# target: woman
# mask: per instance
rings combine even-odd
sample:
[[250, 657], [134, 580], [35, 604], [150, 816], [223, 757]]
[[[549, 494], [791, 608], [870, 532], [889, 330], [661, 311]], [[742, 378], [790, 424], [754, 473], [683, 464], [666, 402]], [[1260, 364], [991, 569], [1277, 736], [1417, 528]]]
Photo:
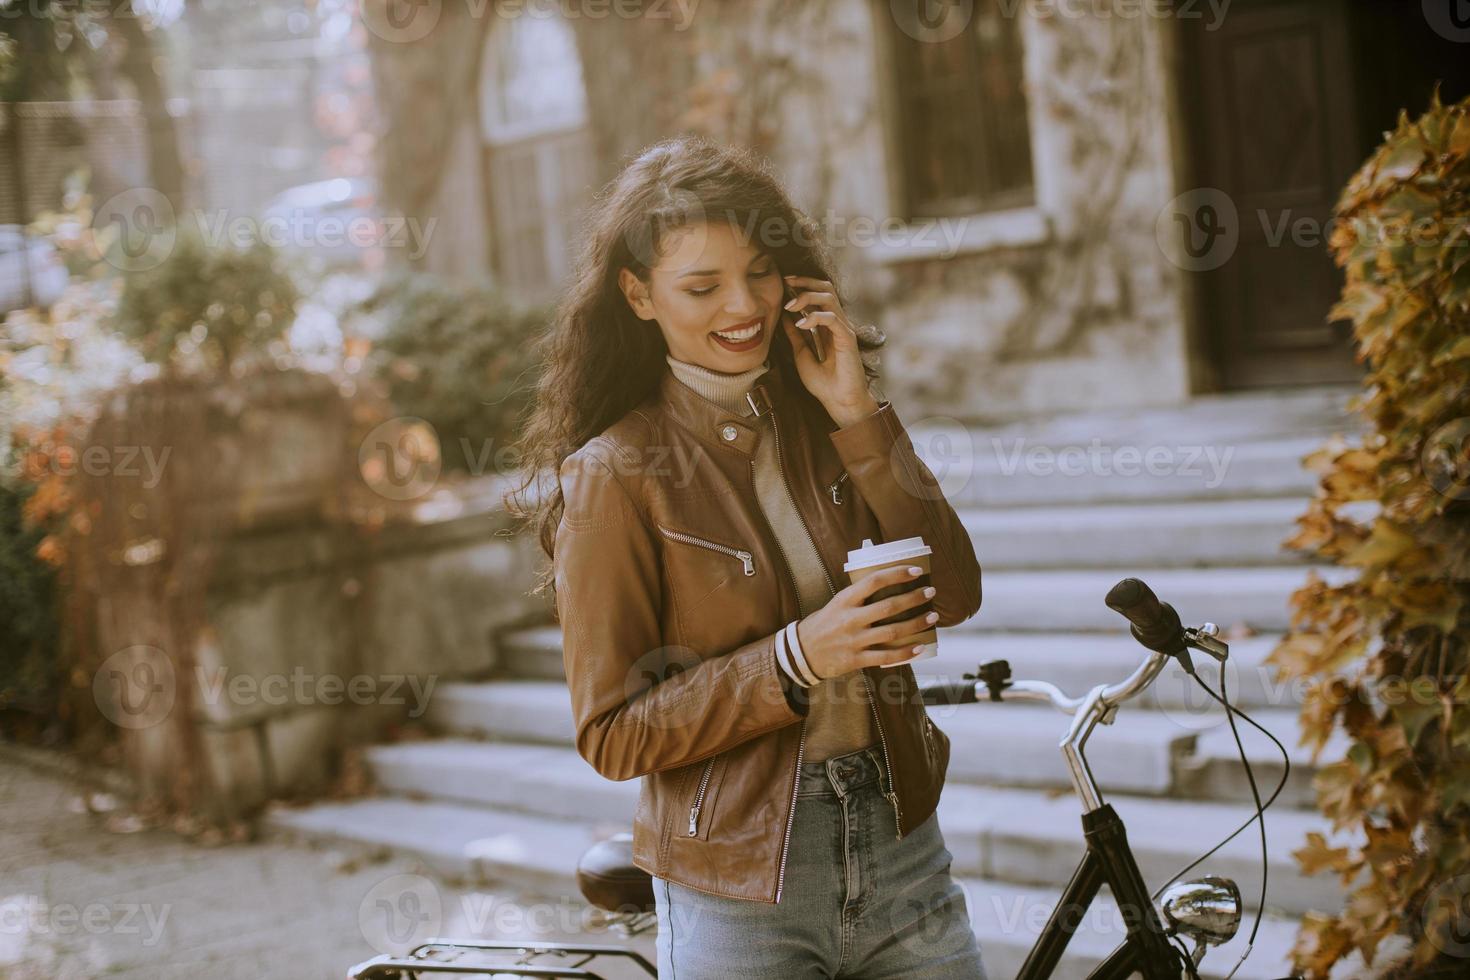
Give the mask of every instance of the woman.
[[[910, 665], [921, 632], [968, 619], [980, 606], [979, 568], [966, 531], [911, 444], [891, 405], [870, 393], [875, 373], [864, 356], [882, 341], [848, 321], [811, 220], [795, 211], [773, 175], [749, 156], [695, 137], [657, 143], [632, 161], [597, 199], [577, 276], [542, 346], [545, 370], [523, 444], [532, 473], [559, 474], [520, 515], [535, 522], [552, 565], [541, 581], [554, 587], [579, 753], [610, 780], [642, 777], [633, 840], [633, 861], [655, 877], [660, 978], [760, 977], [971, 978], [983, 976], [980, 956], [935, 814], [949, 758], [949, 741], [920, 704]], [[846, 586], [843, 560], [861, 544], [921, 536], [932, 549], [932, 573], [900, 564]], [[821, 332], [826, 357], [818, 361], [802, 332]], [[867, 601], [883, 587], [898, 594]]]

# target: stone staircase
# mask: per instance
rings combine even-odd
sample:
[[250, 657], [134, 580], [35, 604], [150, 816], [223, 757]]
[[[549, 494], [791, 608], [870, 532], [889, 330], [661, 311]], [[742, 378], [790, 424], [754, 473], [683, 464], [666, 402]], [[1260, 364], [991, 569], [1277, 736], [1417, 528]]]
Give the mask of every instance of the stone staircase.
[[[1312, 566], [1280, 547], [1316, 484], [1299, 460], [1336, 431], [1354, 437], [1345, 407], [1352, 388], [1321, 388], [1201, 398], [1179, 409], [1094, 414], [984, 429], [906, 418], [910, 434], [969, 526], [983, 570], [984, 606], [973, 620], [941, 632], [941, 656], [915, 666], [921, 676], [957, 677], [985, 660], [1007, 658], [1016, 677], [1046, 679], [1074, 694], [1126, 676], [1145, 655], [1102, 599], [1113, 583], [1129, 574], [1143, 579], [1191, 625], [1214, 620], [1232, 644], [1226, 679], [1232, 699], [1281, 740], [1292, 756], [1290, 780], [1268, 815], [1269, 905], [1252, 955], [1236, 977], [1283, 977], [1298, 917], [1309, 909], [1336, 909], [1344, 899], [1334, 877], [1302, 877], [1290, 852], [1326, 823], [1311, 808], [1311, 764], [1297, 742], [1298, 691], [1273, 681], [1263, 662], [1288, 624], [1288, 598]], [[576, 752], [556, 626], [522, 629], [501, 638], [496, 675], [483, 681], [439, 684], [426, 718], [438, 739], [373, 747], [367, 755], [379, 796], [274, 813], [273, 824], [293, 834], [387, 846], [413, 854], [440, 872], [574, 895], [575, 859], [595, 839], [630, 826], [639, 783], [603, 780]], [[1013, 976], [1082, 852], [1079, 813], [1057, 746], [1069, 719], [1045, 705], [984, 704], [929, 709], [954, 746], [940, 819], [992, 977]], [[1224, 715], [1173, 665], [1146, 694], [1093, 734], [1087, 756], [1104, 795], [1122, 814], [1145, 879], [1157, 887], [1251, 816], [1249, 785]], [[1247, 915], [1237, 940], [1206, 958], [1202, 975], [1224, 977], [1245, 946], [1262, 878], [1259, 830], [1251, 826], [1193, 872], [1233, 876], [1247, 901]], [[1122, 917], [1104, 901], [1070, 945], [1059, 976], [1082, 976], [1122, 937]], [[1239, 730], [1264, 798], [1282, 775], [1279, 752], [1243, 721]], [[1219, 686], [1214, 660], [1195, 654], [1202, 676]], [[1320, 566], [1324, 579], [1341, 580], [1342, 571]]]

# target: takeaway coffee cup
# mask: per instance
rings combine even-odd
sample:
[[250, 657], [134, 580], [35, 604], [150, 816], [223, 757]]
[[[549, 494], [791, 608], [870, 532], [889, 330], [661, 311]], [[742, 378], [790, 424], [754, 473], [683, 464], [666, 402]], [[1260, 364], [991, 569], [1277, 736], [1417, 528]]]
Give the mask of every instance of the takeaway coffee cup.
[[[916, 578], [878, 590], [868, 599], [868, 603], [915, 589], [922, 589], [930, 584], [930, 562], [931, 550], [919, 536], [875, 545], [870, 539], [864, 539], [861, 548], [848, 552], [848, 559], [843, 567], [852, 583], [883, 569], [899, 565], [917, 565], [923, 569], [923, 574]], [[934, 627], [915, 635], [913, 645], [922, 644], [925, 648], [921, 653], [882, 666], [894, 666], [936, 656], [938, 652], [937, 632]], [[933, 609], [932, 599], [918, 606], [904, 610], [894, 616], [877, 621], [878, 625], [909, 619]]]

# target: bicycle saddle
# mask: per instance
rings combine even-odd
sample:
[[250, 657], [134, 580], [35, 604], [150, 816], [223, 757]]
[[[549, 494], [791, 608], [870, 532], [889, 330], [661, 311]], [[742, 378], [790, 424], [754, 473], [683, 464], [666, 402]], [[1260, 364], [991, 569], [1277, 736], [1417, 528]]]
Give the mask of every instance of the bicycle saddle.
[[577, 881], [583, 897], [594, 906], [608, 912], [626, 912], [631, 909], [641, 912], [654, 912], [655, 902], [650, 874], [632, 862], [632, 833], [624, 832], [595, 843], [582, 855], [577, 868]]

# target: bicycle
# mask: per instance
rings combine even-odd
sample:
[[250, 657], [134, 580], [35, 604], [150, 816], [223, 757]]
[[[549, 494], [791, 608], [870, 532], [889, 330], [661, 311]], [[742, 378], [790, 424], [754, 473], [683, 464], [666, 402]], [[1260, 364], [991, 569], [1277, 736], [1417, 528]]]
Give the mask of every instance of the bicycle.
[[[1069, 942], [1105, 883], [1126, 921], [1126, 937], [1088, 976], [1088, 980], [1121, 980], [1138, 972], [1147, 980], [1198, 980], [1198, 968], [1209, 949], [1229, 942], [1239, 931], [1243, 911], [1240, 889], [1231, 879], [1210, 875], [1182, 881], [1178, 880], [1256, 820], [1261, 821], [1263, 880], [1257, 916], [1246, 951], [1227, 976], [1233, 976], [1249, 954], [1266, 900], [1264, 812], [1286, 784], [1291, 765], [1281, 742], [1228, 701], [1223, 667], [1230, 653], [1213, 623], [1185, 628], [1174, 609], [1137, 578], [1124, 578], [1108, 592], [1106, 604], [1129, 620], [1132, 636], [1150, 652], [1129, 677], [1111, 685], [1099, 685], [1081, 697], [1069, 697], [1048, 681], [1012, 680], [1008, 661], [988, 661], [959, 681], [937, 680], [919, 684], [925, 705], [952, 705], [990, 701], [1045, 701], [1074, 718], [1060, 745], [1074, 789], [1083, 805], [1082, 827], [1087, 849], [1021, 968], [1015, 980], [1047, 980], [1054, 975]], [[1121, 705], [1146, 690], [1172, 658], [1225, 708], [1256, 803], [1255, 814], [1224, 840], [1150, 894], [1129, 844], [1123, 819], [1103, 799], [1087, 765], [1083, 749], [1097, 724], [1112, 724]], [[492, 974], [498, 977], [551, 977], [602, 980], [588, 965], [599, 957], [621, 957], [656, 977], [656, 969], [638, 952], [615, 945], [431, 940], [401, 957], [382, 955], [352, 968], [348, 980], [404, 980], [424, 974]], [[651, 876], [631, 862], [631, 833], [621, 833], [593, 845], [580, 860], [576, 876], [584, 899], [607, 915], [610, 926], [627, 937], [657, 926]], [[1281, 749], [1285, 768], [1274, 793], [1263, 804], [1233, 718], [1237, 714], [1269, 737]], [[1190, 649], [1208, 654], [1221, 665], [1219, 694], [1196, 675]]]

